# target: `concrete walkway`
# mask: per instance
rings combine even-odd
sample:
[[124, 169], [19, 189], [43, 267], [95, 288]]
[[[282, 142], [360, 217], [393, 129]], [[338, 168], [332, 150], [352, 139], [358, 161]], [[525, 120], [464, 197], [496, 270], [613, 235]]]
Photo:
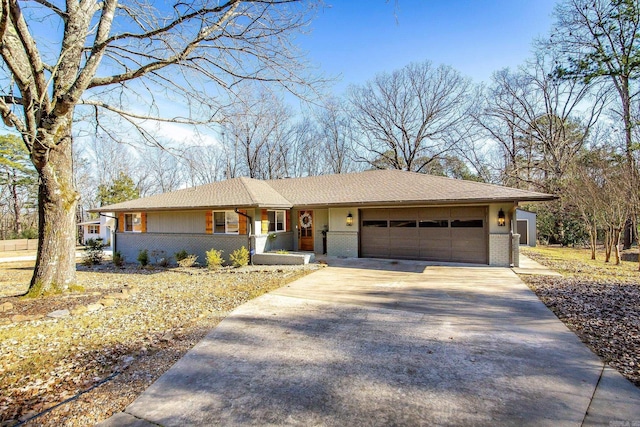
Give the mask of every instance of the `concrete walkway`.
[[640, 390], [605, 365], [534, 296], [511, 269], [463, 266], [438, 266], [417, 262], [374, 260], [330, 261], [326, 268], [238, 308], [125, 410], [100, 425], [104, 426], [265, 425], [379, 426], [526, 426], [635, 425], [640, 422]]

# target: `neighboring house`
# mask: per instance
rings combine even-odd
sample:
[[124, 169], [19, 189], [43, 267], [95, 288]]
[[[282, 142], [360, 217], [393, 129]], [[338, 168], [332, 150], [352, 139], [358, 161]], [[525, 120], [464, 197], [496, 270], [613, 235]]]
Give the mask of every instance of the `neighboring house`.
[[481, 183], [395, 170], [377, 170], [357, 173], [283, 179], [266, 181], [242, 177], [120, 203], [95, 209], [96, 212], [113, 212], [117, 217], [116, 249], [129, 261], [136, 260], [139, 250], [146, 249], [157, 256], [172, 256], [183, 249], [205, 260], [205, 251], [213, 248], [223, 250], [226, 257], [234, 250], [242, 246], [247, 247], [254, 253], [283, 249], [295, 251], [307, 251], [339, 257], [362, 257], [461, 262], [505, 266], [518, 265], [518, 242], [512, 230], [515, 210], [519, 202], [541, 201], [555, 199], [550, 195]]
[[106, 214], [101, 214], [99, 219], [87, 221], [77, 224], [83, 228], [83, 239], [82, 243], [86, 245], [88, 240], [101, 238], [104, 244], [108, 249], [112, 249], [113, 239], [115, 231], [115, 220], [106, 215], [111, 215], [111, 213]]
[[537, 236], [536, 213], [527, 211], [522, 209], [517, 209], [516, 212], [517, 226], [516, 230], [519, 235], [519, 244], [522, 245], [534, 247], [536, 246]]

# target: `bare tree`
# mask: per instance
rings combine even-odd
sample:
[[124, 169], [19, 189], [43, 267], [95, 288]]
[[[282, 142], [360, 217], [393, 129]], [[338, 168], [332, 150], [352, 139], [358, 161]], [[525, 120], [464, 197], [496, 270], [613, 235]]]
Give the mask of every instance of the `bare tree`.
[[496, 142], [502, 153], [503, 184], [554, 193], [560, 190], [563, 177], [578, 153], [584, 147], [606, 104], [606, 92], [594, 90], [593, 86], [582, 82], [555, 78], [550, 71], [549, 59], [539, 55], [532, 63], [516, 72], [505, 69], [494, 74], [492, 84], [485, 93], [484, 110], [475, 116], [478, 124], [485, 132], [485, 137]]
[[226, 165], [226, 157], [223, 148], [221, 145], [203, 146], [187, 146], [180, 156], [180, 161], [183, 163], [188, 185], [193, 186], [201, 185], [217, 181], [223, 179]]
[[375, 167], [381, 167], [377, 159], [385, 158], [385, 167], [415, 171], [422, 171], [430, 162], [452, 151], [460, 141], [463, 122], [467, 119], [470, 106], [469, 95], [472, 83], [450, 67], [441, 65], [435, 69], [429, 61], [419, 63], [412, 63], [397, 71], [379, 74], [372, 80], [361, 86], [350, 87], [349, 96], [352, 117], [359, 130], [362, 139], [356, 139], [355, 148], [359, 161], [365, 162]]
[[347, 112], [344, 104], [338, 98], [331, 98], [326, 101], [322, 107], [317, 110], [315, 115], [318, 126], [318, 130], [320, 141], [320, 148], [328, 168], [327, 172], [337, 174], [349, 172], [352, 170], [352, 161], [351, 157], [353, 148], [353, 128], [350, 117]]
[[141, 197], [177, 190], [182, 187], [185, 182], [183, 175], [182, 165], [174, 154], [166, 150], [155, 147], [149, 147], [145, 149], [137, 152], [140, 156], [134, 175], [137, 177], [137, 187]]
[[271, 179], [286, 176], [286, 161], [291, 114], [288, 108], [281, 99], [273, 93], [255, 85], [245, 85], [238, 94], [236, 103], [225, 112], [226, 118], [223, 126], [228, 153], [233, 155], [229, 160], [229, 170], [239, 171], [243, 174], [252, 178]]
[[[143, 1], [91, 0], [85, 1], [34, 1], [25, 12], [21, 6], [22, 2], [4, 1], [0, 10], [0, 54], [4, 63], [0, 73], [3, 95], [0, 99], [0, 113], [6, 125], [15, 128], [21, 135], [40, 177], [39, 198], [39, 249], [29, 293], [36, 295], [65, 288], [75, 280], [75, 258], [74, 245], [75, 213], [78, 196], [73, 184], [72, 148], [74, 135], [73, 115], [93, 112], [98, 128], [107, 129], [102, 119], [110, 114], [118, 115], [149, 139], [142, 123], [150, 118], [188, 124], [214, 122], [225, 91], [232, 90], [237, 82], [247, 79], [283, 83], [288, 90], [301, 91], [310, 81], [303, 78], [300, 58], [291, 42], [291, 34], [307, 25], [312, 3], [287, 0], [241, 0], [162, 3], [155, 5]], [[42, 22], [51, 30], [43, 33], [38, 28]], [[160, 93], [167, 101], [157, 98]]]

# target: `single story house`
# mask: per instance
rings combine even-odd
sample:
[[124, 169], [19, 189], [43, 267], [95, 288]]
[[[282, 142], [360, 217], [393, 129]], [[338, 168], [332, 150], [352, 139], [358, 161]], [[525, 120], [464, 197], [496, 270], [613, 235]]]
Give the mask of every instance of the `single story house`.
[[225, 256], [243, 245], [253, 253], [279, 250], [306, 251], [338, 257], [361, 257], [441, 261], [485, 264], [495, 266], [518, 265], [518, 237], [515, 228], [515, 213], [518, 203], [552, 200], [555, 196], [494, 185], [396, 170], [374, 170], [365, 172], [270, 180], [259, 180], [242, 177], [97, 208], [94, 212], [112, 212], [117, 218], [116, 249], [130, 262], [136, 259], [140, 250], [145, 249], [159, 257], [170, 256], [182, 250], [198, 255], [204, 261], [206, 251], [212, 248], [222, 250]]
[[82, 242], [85, 246], [88, 240], [101, 238], [104, 245], [111, 249], [114, 232], [115, 234], [114, 220], [102, 214], [98, 219], [78, 223], [78, 227], [82, 227]]
[[516, 230], [519, 237], [519, 244], [522, 246], [536, 247], [537, 236], [536, 213], [520, 209], [516, 210], [517, 225]]

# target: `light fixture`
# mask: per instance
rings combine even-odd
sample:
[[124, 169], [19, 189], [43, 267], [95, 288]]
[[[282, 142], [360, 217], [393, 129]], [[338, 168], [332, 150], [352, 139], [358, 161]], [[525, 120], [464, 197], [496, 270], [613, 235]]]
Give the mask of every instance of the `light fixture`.
[[353, 224], [353, 215], [349, 212], [346, 218], [346, 225], [348, 226], [352, 226]]
[[503, 210], [502, 211], [502, 207], [498, 213], [498, 225], [501, 226], [505, 226], [506, 224], [505, 214]]

